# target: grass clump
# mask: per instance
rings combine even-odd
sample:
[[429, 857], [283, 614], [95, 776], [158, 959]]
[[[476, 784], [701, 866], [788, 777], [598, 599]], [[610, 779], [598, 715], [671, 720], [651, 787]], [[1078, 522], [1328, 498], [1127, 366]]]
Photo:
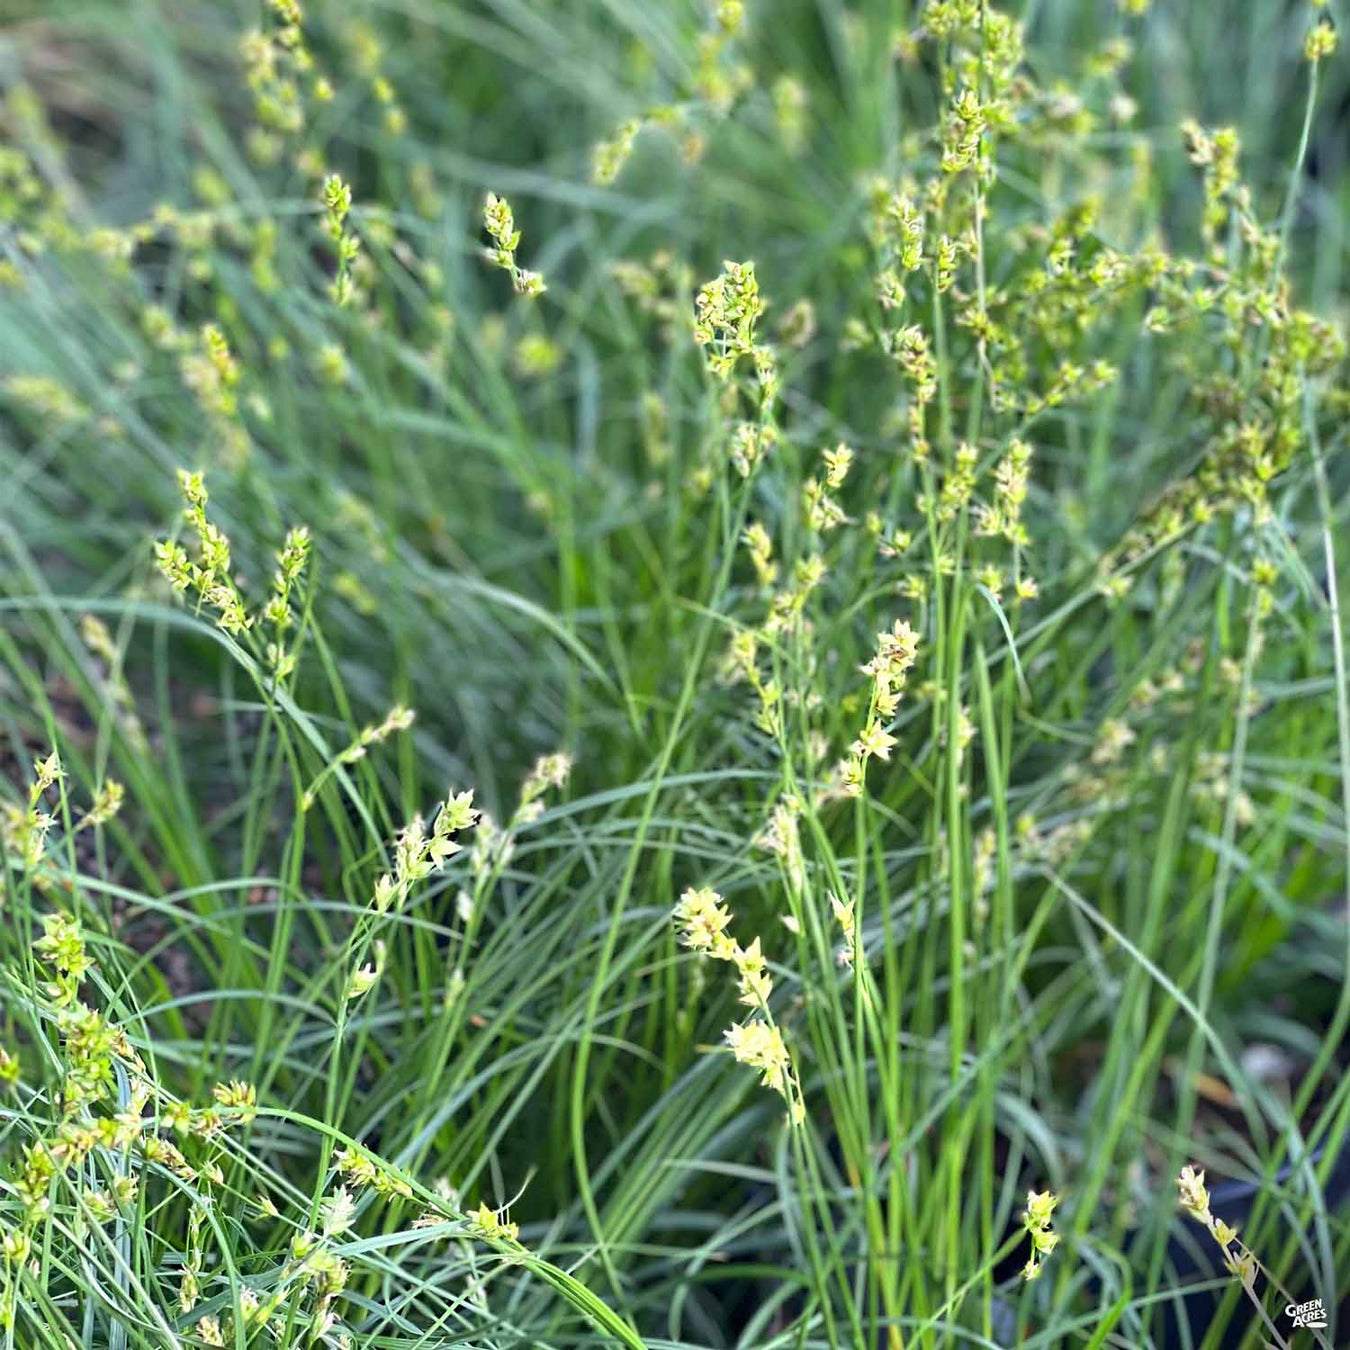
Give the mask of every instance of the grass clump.
[[1349, 1255], [1350, 711], [1340, 598], [1347, 508], [1341, 64], [1330, 11], [1315, 6], [1028, 3], [613, 5], [185, 6], [131, 16], [84, 1], [7, 22], [0, 164], [0, 448], [13, 507], [0, 522], [0, 695], [5, 763], [0, 951], [0, 1344], [10, 1347], [821, 1347], [1289, 1345], [1288, 1307], [1323, 1300], [1331, 1345]]

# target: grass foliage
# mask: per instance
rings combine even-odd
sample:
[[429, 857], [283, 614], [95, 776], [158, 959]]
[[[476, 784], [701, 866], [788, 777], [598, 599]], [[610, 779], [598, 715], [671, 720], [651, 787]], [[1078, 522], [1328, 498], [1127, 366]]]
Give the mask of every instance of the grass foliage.
[[[5, 1350], [602, 1347], [1192, 1347], [1337, 1342], [1336, 1299], [1348, 1279], [1350, 733], [1342, 598], [1347, 578], [1346, 71], [1330, 8], [1281, 0], [721, 0], [399, 0], [18, 4], [0, 22], [0, 742], [5, 771], [0, 939], [0, 1340]], [[1317, 1296], [1332, 1325], [1294, 1333], [1284, 1307]]]

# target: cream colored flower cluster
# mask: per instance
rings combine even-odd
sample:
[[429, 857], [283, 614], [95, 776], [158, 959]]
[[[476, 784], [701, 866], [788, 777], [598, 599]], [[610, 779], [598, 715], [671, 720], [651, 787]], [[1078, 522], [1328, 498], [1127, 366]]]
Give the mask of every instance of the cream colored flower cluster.
[[779, 1093], [788, 1104], [789, 1118], [796, 1125], [805, 1119], [805, 1107], [786, 1043], [768, 1008], [768, 1001], [774, 987], [757, 937], [744, 948], [727, 932], [732, 916], [719, 894], [709, 888], [687, 888], [673, 910], [681, 943], [700, 955], [729, 963], [736, 968], [740, 1002], [759, 1014], [726, 1029], [725, 1040], [736, 1060], [760, 1072], [762, 1085]]
[[266, 664], [278, 680], [286, 679], [295, 669], [296, 659], [293, 647], [287, 647], [286, 634], [295, 625], [290, 600], [300, 585], [311, 554], [311, 539], [305, 526], [291, 528], [277, 557], [277, 568], [272, 581], [271, 596], [259, 615], [250, 615], [233, 575], [230, 541], [221, 529], [208, 518], [206, 510], [209, 499], [202, 473], [179, 470], [179, 484], [187, 505], [184, 515], [196, 538], [198, 561], [191, 561], [186, 550], [174, 540], [156, 541], [153, 552], [161, 573], [177, 593], [195, 592], [201, 602], [217, 611], [217, 627], [239, 639], [252, 630], [260, 617], [272, 626], [275, 639], [265, 645]]
[[1058, 1244], [1060, 1238], [1051, 1229], [1050, 1225], [1053, 1212], [1058, 1203], [1058, 1197], [1046, 1190], [1046, 1192], [1028, 1192], [1026, 1210], [1023, 1215], [1023, 1225], [1032, 1242], [1032, 1252], [1022, 1271], [1023, 1278], [1029, 1281], [1039, 1277], [1043, 1268], [1037, 1257], [1050, 1255]]
[[487, 259], [509, 273], [516, 293], [529, 298], [536, 298], [548, 288], [541, 273], [521, 268], [517, 263], [515, 254], [521, 239], [521, 231], [516, 227], [510, 202], [490, 191], [486, 197], [483, 215], [485, 229], [494, 241], [494, 246], [486, 250]]
[[861, 796], [865, 780], [866, 762], [873, 757], [887, 762], [896, 739], [885, 727], [894, 719], [909, 671], [917, 659], [919, 636], [906, 620], [895, 620], [891, 629], [877, 634], [877, 649], [874, 657], [859, 669], [872, 678], [872, 688], [867, 717], [847, 756], [836, 768], [837, 787], [845, 796]]
[[1209, 1193], [1204, 1183], [1205, 1173], [1186, 1164], [1178, 1175], [1179, 1204], [1182, 1209], [1206, 1228], [1223, 1253], [1226, 1267], [1250, 1291], [1254, 1289], [1258, 1266], [1255, 1256], [1245, 1245], [1237, 1240], [1237, 1230], [1214, 1216], [1211, 1210]]

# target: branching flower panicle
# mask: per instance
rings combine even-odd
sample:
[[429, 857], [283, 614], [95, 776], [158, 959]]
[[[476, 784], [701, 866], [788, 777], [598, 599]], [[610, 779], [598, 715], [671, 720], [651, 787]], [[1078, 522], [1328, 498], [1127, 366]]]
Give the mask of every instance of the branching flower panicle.
[[1023, 1225], [1031, 1240], [1032, 1251], [1022, 1271], [1023, 1278], [1028, 1281], [1038, 1278], [1042, 1272], [1042, 1263], [1038, 1258], [1048, 1256], [1057, 1246], [1060, 1237], [1050, 1229], [1051, 1217], [1059, 1198], [1049, 1191], [1040, 1193], [1028, 1192], [1027, 1207], [1023, 1215]]
[[301, 810], [308, 811], [313, 807], [321, 787], [339, 767], [355, 763], [366, 757], [371, 747], [382, 743], [395, 734], [408, 730], [414, 723], [416, 715], [412, 709], [396, 703], [388, 712], [382, 721], [365, 725], [353, 741], [325, 766], [301, 797]]
[[686, 889], [673, 911], [680, 942], [701, 956], [733, 965], [737, 973], [739, 1001], [760, 1015], [728, 1028], [724, 1036], [736, 1059], [761, 1072], [763, 1084], [780, 1093], [788, 1104], [790, 1120], [796, 1125], [806, 1117], [800, 1087], [793, 1073], [790, 1056], [780, 1030], [773, 1022], [768, 1003], [774, 987], [757, 937], [744, 948], [727, 932], [732, 917], [720, 894], [706, 887]]
[[495, 1211], [488, 1207], [485, 1202], [480, 1202], [478, 1208], [469, 1215], [470, 1231], [476, 1236], [496, 1241], [515, 1243], [519, 1241], [519, 1226], [509, 1220], [505, 1210]]
[[348, 764], [353, 763], [365, 756], [372, 745], [380, 744], [393, 735], [411, 728], [415, 719], [415, 711], [402, 705], [394, 705], [379, 724], [367, 724], [352, 744], [340, 756], [341, 761]]
[[851, 969], [854, 963], [857, 934], [853, 900], [843, 901], [831, 891], [828, 895], [832, 915], [841, 932], [843, 943], [839, 953], [839, 962]]
[[352, 295], [352, 265], [360, 251], [360, 239], [347, 224], [352, 204], [352, 189], [338, 174], [329, 174], [322, 184], [321, 199], [325, 214], [326, 231], [333, 242], [336, 255], [337, 269], [331, 288], [332, 299], [340, 307], [347, 305]]
[[415, 816], [400, 833], [394, 842], [394, 871], [382, 874], [377, 880], [371, 905], [378, 914], [403, 907], [413, 886], [436, 872], [463, 847], [456, 835], [479, 824], [482, 814], [473, 804], [473, 790], [450, 794], [437, 810], [429, 835], [422, 816]]
[[853, 460], [853, 451], [841, 442], [834, 450], [827, 449], [821, 454], [827, 471], [823, 486], [815, 477], [807, 477], [803, 483], [802, 494], [803, 513], [809, 527], [820, 533], [828, 532], [849, 521], [837, 500], [829, 494], [843, 486]]
[[75, 826], [76, 832], [88, 828], [98, 827], [106, 824], [118, 814], [122, 806], [125, 794], [124, 786], [118, 781], [108, 777], [99, 788], [90, 807]]
[[486, 197], [483, 216], [485, 230], [494, 241], [495, 247], [486, 250], [487, 259], [509, 273], [516, 293], [529, 298], [536, 298], [547, 289], [543, 276], [539, 273], [518, 267], [515, 254], [521, 239], [521, 231], [516, 228], [510, 202], [490, 191]]
[[370, 1189], [385, 1199], [411, 1199], [413, 1195], [412, 1188], [393, 1167], [356, 1149], [344, 1147], [333, 1159], [338, 1173], [357, 1189]]
[[867, 718], [848, 754], [836, 770], [839, 790], [846, 796], [860, 796], [864, 787], [866, 762], [874, 757], [887, 762], [897, 740], [885, 727], [895, 716], [908, 674], [917, 659], [919, 636], [907, 621], [896, 620], [890, 630], [877, 634], [877, 651], [873, 658], [861, 667], [862, 673], [871, 676], [872, 686]]
[[30, 870], [37, 868], [45, 856], [47, 835], [55, 823], [55, 818], [41, 807], [43, 793], [65, 777], [57, 752], [53, 750], [49, 755], [35, 763], [26, 805], [5, 804], [0, 821], [6, 848], [13, 851]]
[[705, 348], [708, 369], [723, 382], [730, 377], [741, 358], [755, 359], [760, 350], [755, 343], [755, 325], [766, 309], [760, 293], [753, 261], [740, 262], [726, 261], [721, 274], [704, 285], [695, 297], [694, 340]]
[[[790, 1071], [790, 1061], [786, 1045], [778, 1028], [761, 1019], [752, 1019], [744, 1023], [735, 1024], [723, 1034], [737, 1061], [761, 1072], [763, 1085], [779, 1093], [795, 1107]], [[794, 1111], [794, 1124], [799, 1120]]]
[[735, 943], [725, 931], [731, 920], [730, 910], [722, 903], [722, 897], [711, 888], [686, 888], [674, 910], [674, 917], [679, 930], [680, 941], [695, 952], [721, 959], [729, 959]]
[[763, 587], [770, 587], [777, 581], [778, 569], [772, 558], [773, 552], [772, 542], [768, 532], [762, 523], [756, 521], [747, 526], [742, 535], [742, 541], [750, 557], [759, 585]]
[[1177, 1180], [1180, 1207], [1196, 1221], [1206, 1228], [1221, 1250], [1226, 1267], [1243, 1285], [1250, 1295], [1255, 1296], [1255, 1282], [1259, 1266], [1254, 1254], [1237, 1239], [1237, 1230], [1212, 1214], [1209, 1193], [1204, 1183], [1205, 1174], [1188, 1164], [1182, 1168]]
[[512, 829], [536, 821], [544, 811], [543, 796], [550, 789], [561, 789], [566, 785], [572, 769], [572, 759], [564, 753], [555, 753], [539, 758], [522, 784], [520, 801], [512, 820]]
[[382, 939], [376, 939], [372, 945], [372, 959], [364, 964], [354, 968], [349, 975], [344, 995], [348, 1002], [361, 998], [377, 984], [384, 970], [387, 950], [387, 945]]
[[195, 590], [201, 601], [218, 610], [217, 625], [232, 636], [239, 636], [253, 625], [253, 619], [246, 613], [242, 598], [230, 574], [231, 562], [229, 539], [206, 516], [208, 497], [201, 472], [179, 471], [180, 487], [188, 505], [184, 513], [196, 536], [199, 562], [191, 562], [182, 547], [168, 540], [155, 544], [155, 555], [161, 571], [176, 591]]

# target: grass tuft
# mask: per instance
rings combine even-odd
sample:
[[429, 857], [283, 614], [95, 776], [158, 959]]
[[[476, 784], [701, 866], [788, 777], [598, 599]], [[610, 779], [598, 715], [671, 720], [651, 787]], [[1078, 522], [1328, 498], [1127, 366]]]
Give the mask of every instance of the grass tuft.
[[16, 0], [0, 25], [0, 1042], [0, 1347], [4, 1350], [643, 1348], [1225, 1347], [1339, 1342], [1350, 1248], [1350, 711], [1342, 605], [1348, 523], [1345, 116], [1350, 90], [1334, 4], [1051, 0], [688, 0], [652, 5], [465, 0], [40, 6]]

